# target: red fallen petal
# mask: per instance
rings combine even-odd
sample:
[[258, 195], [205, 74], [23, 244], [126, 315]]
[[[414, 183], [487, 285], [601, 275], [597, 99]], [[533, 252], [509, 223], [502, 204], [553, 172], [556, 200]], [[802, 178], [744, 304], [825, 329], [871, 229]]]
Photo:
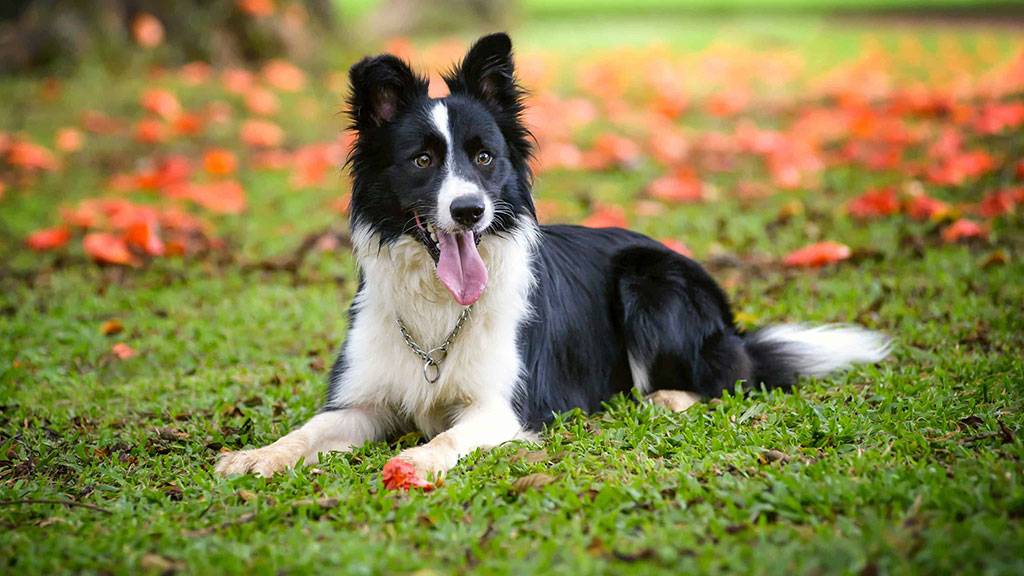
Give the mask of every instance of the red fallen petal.
[[244, 190], [238, 182], [233, 180], [227, 180], [203, 185], [192, 185], [189, 190], [188, 198], [212, 212], [223, 214], [234, 214], [242, 212], [246, 206], [246, 195]]
[[263, 76], [267, 83], [280, 90], [288, 92], [297, 92], [303, 89], [306, 80], [304, 71], [290, 62], [284, 60], [276, 59], [269, 62], [265, 65], [262, 71]]
[[41, 146], [30, 142], [19, 141], [11, 143], [6, 150], [7, 162], [12, 165], [31, 170], [44, 170], [51, 171], [57, 169], [57, 161], [53, 153]]
[[190, 112], [186, 112], [177, 117], [172, 123], [173, 130], [176, 135], [187, 136], [193, 136], [201, 133], [204, 127], [203, 119], [199, 115]]
[[998, 216], [1012, 212], [1015, 206], [1015, 199], [1013, 193], [1006, 191], [992, 193], [986, 196], [973, 210], [978, 214], [987, 218]]
[[973, 221], [965, 219], [959, 219], [944, 230], [941, 235], [942, 239], [945, 243], [953, 243], [965, 239], [986, 237], [988, 233], [987, 227]]
[[622, 228], [628, 228], [628, 224], [623, 209], [618, 206], [608, 206], [600, 208], [583, 221], [580, 225], [593, 228], [615, 227]]
[[44, 251], [62, 248], [67, 245], [70, 237], [69, 231], [64, 228], [40, 229], [32, 233], [26, 240], [26, 245], [31, 249], [35, 251]]
[[840, 243], [829, 241], [825, 241], [810, 245], [792, 252], [786, 256], [783, 262], [785, 266], [794, 267], [817, 267], [847, 259], [851, 256], [852, 252], [848, 246]]
[[669, 238], [661, 239], [661, 243], [670, 249], [689, 258], [693, 257], [692, 253], [686, 245], [679, 241]]
[[920, 194], [913, 197], [908, 204], [906, 208], [908, 215], [915, 220], [927, 220], [941, 217], [949, 212], [949, 207], [946, 203], [924, 194]]
[[137, 246], [141, 248], [148, 254], [154, 256], [162, 256], [165, 252], [165, 246], [158, 234], [158, 223], [155, 213], [145, 217], [139, 218], [134, 222], [125, 228], [125, 241], [129, 244]]
[[162, 23], [156, 18], [149, 14], [141, 13], [132, 21], [132, 32], [133, 38], [137, 44], [145, 48], [152, 48], [161, 44], [164, 39], [164, 29]]
[[382, 480], [386, 489], [393, 490], [403, 489], [407, 491], [411, 488], [420, 488], [425, 492], [429, 492], [435, 489], [435, 485], [418, 477], [413, 466], [409, 463], [397, 458], [393, 458], [384, 465], [382, 472]]
[[163, 124], [154, 119], [145, 118], [138, 121], [135, 126], [135, 137], [138, 142], [146, 144], [151, 144], [161, 142], [166, 139], [166, 132]]
[[78, 130], [71, 127], [63, 127], [56, 132], [56, 148], [61, 151], [67, 153], [78, 151], [83, 146], [83, 134]]
[[703, 196], [703, 184], [695, 175], [683, 173], [657, 178], [649, 184], [647, 190], [651, 196], [667, 201], [682, 202], [693, 202], [701, 200]]
[[128, 359], [137, 355], [138, 352], [125, 343], [117, 343], [112, 348], [111, 352], [118, 358], [122, 360]]
[[263, 147], [267, 148], [279, 146], [284, 141], [284, 131], [277, 125], [271, 122], [264, 120], [247, 120], [242, 125], [240, 132], [240, 139], [248, 145], [254, 147]]
[[234, 154], [230, 151], [222, 149], [210, 149], [204, 154], [203, 161], [204, 169], [209, 173], [215, 175], [226, 175], [234, 172], [237, 166], [237, 160]]
[[892, 214], [898, 212], [900, 207], [899, 201], [895, 190], [890, 188], [868, 191], [848, 203], [847, 209], [851, 216], [861, 219]]
[[141, 98], [141, 105], [147, 110], [167, 120], [172, 120], [178, 117], [182, 111], [182, 107], [176, 96], [171, 92], [167, 90], [157, 89], [152, 89], [144, 92]]
[[106, 233], [89, 233], [83, 239], [83, 248], [86, 254], [98, 262], [125, 265], [134, 265], [134, 260], [123, 239], [117, 236]]
[[246, 101], [246, 106], [251, 113], [262, 116], [270, 116], [276, 114], [279, 108], [278, 100], [275, 94], [268, 89], [260, 88], [247, 92]]

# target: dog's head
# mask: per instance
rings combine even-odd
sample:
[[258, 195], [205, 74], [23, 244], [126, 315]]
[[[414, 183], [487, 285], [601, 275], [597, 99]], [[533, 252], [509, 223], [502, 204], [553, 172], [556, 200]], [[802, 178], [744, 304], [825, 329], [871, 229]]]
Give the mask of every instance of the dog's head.
[[482, 295], [487, 282], [487, 271], [476, 247], [486, 235], [507, 233], [536, 218], [530, 194], [530, 135], [521, 120], [522, 91], [516, 83], [510, 38], [504, 34], [493, 34], [477, 40], [460, 64], [443, 77], [451, 92], [446, 98], [430, 99], [426, 79], [414, 73], [405, 62], [390, 54], [366, 58], [351, 67], [349, 111], [357, 136], [350, 162], [353, 176], [352, 226], [368, 227], [380, 236], [382, 243], [393, 242], [407, 234], [423, 244], [423, 257], [433, 259], [438, 276], [460, 305], [470, 305]]

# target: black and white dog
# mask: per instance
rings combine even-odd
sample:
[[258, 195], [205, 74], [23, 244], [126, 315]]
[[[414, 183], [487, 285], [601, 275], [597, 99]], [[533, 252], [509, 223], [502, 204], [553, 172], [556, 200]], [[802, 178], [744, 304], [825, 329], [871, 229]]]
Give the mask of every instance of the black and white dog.
[[266, 447], [224, 454], [215, 468], [220, 474], [255, 473], [266, 476], [299, 463], [317, 463], [320, 453], [341, 450], [416, 429], [433, 439], [398, 454], [423, 478], [441, 476], [467, 454], [536, 432], [557, 413], [575, 408], [593, 412], [613, 396], [635, 388], [648, 399], [678, 412], [744, 382], [751, 387], [791, 388], [798, 374], [823, 375], [856, 362], [876, 362], [888, 355], [885, 337], [856, 327], [785, 325], [743, 334], [736, 328], [725, 294], [698, 264], [641, 235], [627, 230], [538, 225], [531, 196], [531, 138], [521, 119], [523, 94], [515, 79], [510, 39], [502, 33], [481, 38], [446, 79], [451, 95], [430, 99], [427, 82], [396, 57], [387, 54], [365, 59], [351, 67], [350, 114], [358, 136], [350, 162], [352, 175], [351, 235], [361, 275], [358, 292], [349, 312], [348, 335], [330, 375], [328, 394], [322, 411], [297, 430]]

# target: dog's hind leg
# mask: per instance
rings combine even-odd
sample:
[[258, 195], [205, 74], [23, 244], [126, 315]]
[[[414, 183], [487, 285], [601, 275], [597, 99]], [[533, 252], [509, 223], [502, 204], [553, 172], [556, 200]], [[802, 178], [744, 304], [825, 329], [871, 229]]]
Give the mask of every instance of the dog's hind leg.
[[225, 453], [218, 460], [215, 470], [217, 474], [223, 475], [255, 473], [268, 478], [277, 472], [294, 466], [303, 458], [306, 465], [318, 463], [320, 454], [332, 451], [345, 451], [369, 441], [382, 439], [387, 431], [387, 419], [374, 409], [351, 407], [326, 411], [316, 415], [298, 429], [284, 436], [275, 442], [262, 448]]
[[646, 399], [675, 411], [683, 411], [703, 399], [719, 396], [722, 391], [749, 377], [752, 365], [741, 337], [736, 333], [725, 296], [711, 278], [695, 263], [669, 251], [651, 247], [626, 250], [618, 256], [615, 266], [618, 314], [634, 385]]
[[665, 390], [659, 390], [644, 397], [644, 400], [653, 404], [665, 407], [674, 412], [682, 412], [699, 403], [703, 399], [695, 393], [685, 391], [664, 389]]

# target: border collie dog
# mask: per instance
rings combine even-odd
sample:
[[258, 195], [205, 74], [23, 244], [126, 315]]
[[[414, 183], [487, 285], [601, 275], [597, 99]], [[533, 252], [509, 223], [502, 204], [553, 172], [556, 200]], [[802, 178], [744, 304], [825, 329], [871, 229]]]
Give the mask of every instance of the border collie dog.
[[218, 474], [255, 473], [266, 476], [299, 463], [314, 464], [320, 456], [417, 429], [432, 439], [398, 454], [423, 478], [439, 478], [468, 453], [536, 433], [557, 413], [577, 408], [592, 412], [615, 395], [635, 388], [650, 401], [678, 412], [735, 386], [738, 380], [755, 387], [790, 389], [799, 375], [823, 375], [858, 362], [877, 362], [889, 353], [886, 337], [857, 327], [782, 325], [745, 334], [737, 329], [724, 292], [697, 263], [640, 234], [621, 229], [538, 225], [531, 193], [532, 138], [522, 121], [523, 92], [516, 82], [511, 42], [506, 34], [493, 34], [476, 41], [462, 62], [444, 77], [451, 93], [443, 98], [429, 98], [427, 81], [392, 54], [366, 58], [351, 67], [350, 115], [357, 138], [350, 160], [353, 183], [350, 229], [361, 281], [349, 314], [348, 334], [329, 377], [329, 390], [321, 411], [300, 428], [266, 447], [223, 454], [216, 467]]

